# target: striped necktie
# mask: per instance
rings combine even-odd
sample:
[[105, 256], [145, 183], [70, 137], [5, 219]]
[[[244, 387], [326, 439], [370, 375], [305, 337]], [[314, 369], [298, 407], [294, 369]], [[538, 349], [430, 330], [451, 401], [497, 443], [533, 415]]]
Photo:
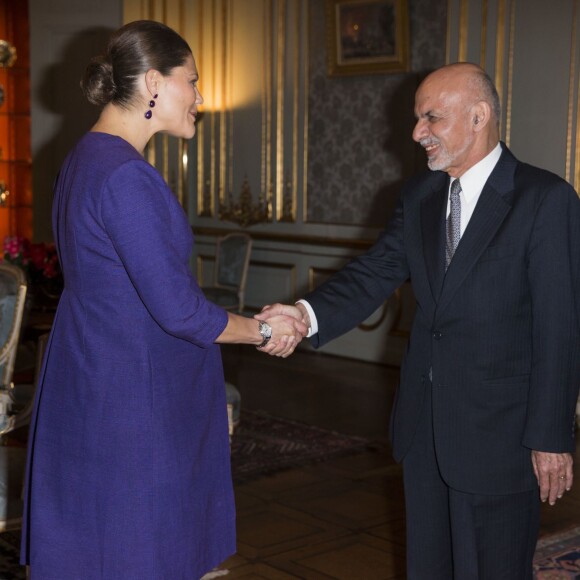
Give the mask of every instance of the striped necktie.
[[446, 269], [447, 269], [452, 259], [460, 240], [461, 234], [461, 199], [460, 197], [461, 187], [459, 179], [455, 179], [451, 185], [450, 200], [450, 212], [447, 221], [447, 233], [446, 256]]

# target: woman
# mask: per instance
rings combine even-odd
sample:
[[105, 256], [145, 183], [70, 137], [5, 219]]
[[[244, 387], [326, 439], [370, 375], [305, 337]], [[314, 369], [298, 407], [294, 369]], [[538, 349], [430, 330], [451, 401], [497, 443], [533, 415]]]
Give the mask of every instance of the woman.
[[203, 101], [197, 87], [198, 73], [190, 48], [178, 34], [160, 23], [139, 20], [123, 27], [112, 36], [106, 54], [91, 61], [81, 85], [90, 103], [104, 107], [96, 124], [67, 156], [55, 185], [53, 227], [65, 282], [44, 364], [30, 436], [22, 562], [30, 565], [32, 579], [85, 580], [162, 580], [197, 579], [235, 552], [234, 505], [230, 471], [225, 392], [218, 342], [264, 345], [272, 333], [267, 352], [283, 356], [291, 353], [305, 328], [291, 319], [277, 316], [261, 327], [256, 320], [230, 314], [205, 299], [188, 267], [193, 240], [187, 217], [159, 173], [141, 157], [148, 141], [159, 130], [184, 139], [194, 137], [197, 108]]

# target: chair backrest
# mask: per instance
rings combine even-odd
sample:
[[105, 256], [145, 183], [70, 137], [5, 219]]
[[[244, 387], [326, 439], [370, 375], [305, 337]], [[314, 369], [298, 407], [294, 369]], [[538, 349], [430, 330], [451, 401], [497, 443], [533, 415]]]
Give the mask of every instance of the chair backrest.
[[7, 387], [11, 383], [16, 349], [20, 334], [27, 288], [25, 273], [15, 265], [0, 262], [0, 387]]
[[[10, 415], [9, 420], [5, 428], [0, 430], [0, 436], [9, 432], [29, 424], [31, 419], [32, 413], [34, 408], [35, 396], [35, 392], [41, 379], [41, 373], [44, 355], [48, 341], [49, 333], [40, 335], [37, 341], [37, 348], [35, 364], [34, 383], [30, 391], [30, 395], [22, 408], [17, 413]], [[22, 385], [16, 385], [15, 389], [22, 388]]]
[[10, 391], [16, 354], [24, 309], [27, 286], [24, 272], [15, 265], [0, 262], [0, 429], [3, 428], [10, 405]]
[[252, 239], [248, 234], [242, 233], [232, 233], [218, 239], [216, 251], [216, 259], [214, 281], [216, 287], [229, 288], [237, 291], [241, 302], [240, 309], [243, 309], [243, 298], [247, 277], [252, 246]]

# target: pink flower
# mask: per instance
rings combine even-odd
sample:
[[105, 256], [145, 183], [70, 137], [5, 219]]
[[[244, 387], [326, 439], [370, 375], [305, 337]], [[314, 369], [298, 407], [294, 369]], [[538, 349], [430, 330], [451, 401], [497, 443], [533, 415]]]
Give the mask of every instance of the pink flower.
[[23, 249], [23, 238], [21, 238], [14, 236], [13, 237], [7, 236], [4, 241], [4, 251], [10, 258], [14, 259], [18, 257], [22, 253]]
[[26, 273], [30, 284], [40, 283], [44, 280], [57, 278], [61, 273], [61, 271], [54, 243], [39, 243], [31, 244], [28, 239], [16, 236], [6, 236], [3, 245], [4, 252], [0, 259], [14, 264], [22, 268]]

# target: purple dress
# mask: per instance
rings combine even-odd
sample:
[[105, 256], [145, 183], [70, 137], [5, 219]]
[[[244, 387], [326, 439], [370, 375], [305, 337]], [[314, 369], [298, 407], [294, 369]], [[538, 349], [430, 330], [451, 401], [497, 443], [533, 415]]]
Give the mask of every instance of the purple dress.
[[103, 133], [87, 133], [67, 157], [55, 186], [53, 228], [66, 281], [46, 353], [30, 434], [22, 555], [22, 561], [31, 564], [32, 580], [195, 580], [235, 552], [235, 512], [231, 479], [224, 380], [219, 346], [213, 343], [227, 325], [227, 313], [205, 299], [188, 266], [194, 239], [184, 212], [160, 175], [123, 139]]

